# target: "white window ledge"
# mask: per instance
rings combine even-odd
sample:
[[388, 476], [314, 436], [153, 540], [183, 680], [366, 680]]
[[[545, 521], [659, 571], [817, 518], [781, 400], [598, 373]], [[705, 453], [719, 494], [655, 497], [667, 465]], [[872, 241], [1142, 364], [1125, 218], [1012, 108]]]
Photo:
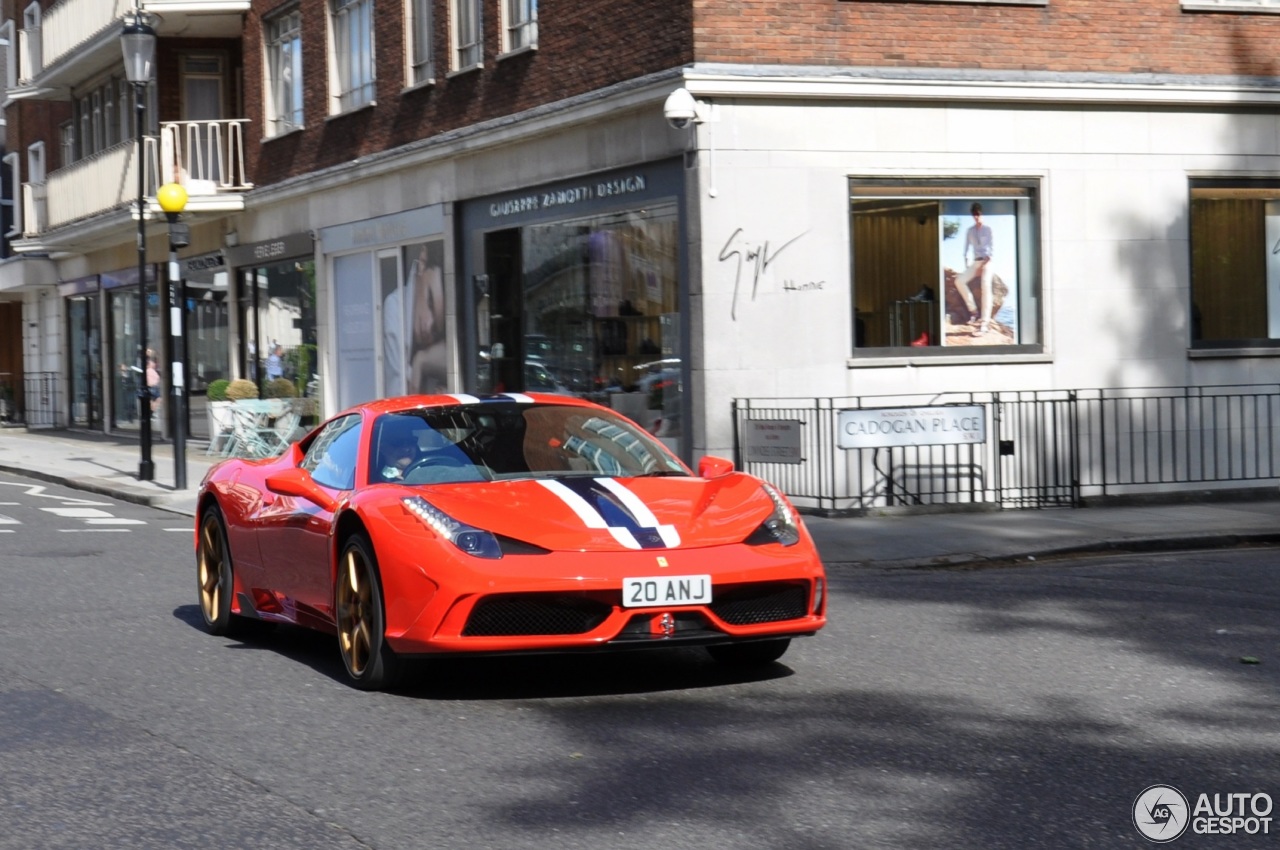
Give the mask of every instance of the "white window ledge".
[[1208, 11], [1271, 14], [1280, 14], [1280, 5], [1273, 0], [1198, 0], [1198, 2], [1184, 2], [1180, 5], [1183, 11]]
[[[957, 3], [969, 5], [1044, 6], [1050, 5], [1048, 0], [898, 0], [902, 2], [941, 3]], [[884, 2], [884, 0], [840, 0], [840, 2]]]

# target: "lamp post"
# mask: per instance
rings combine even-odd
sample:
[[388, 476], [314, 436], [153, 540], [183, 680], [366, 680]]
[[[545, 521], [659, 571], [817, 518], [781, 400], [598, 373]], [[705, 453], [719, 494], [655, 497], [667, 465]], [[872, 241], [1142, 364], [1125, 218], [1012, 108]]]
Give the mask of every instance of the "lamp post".
[[120, 38], [127, 79], [133, 85], [135, 108], [136, 166], [138, 174], [137, 213], [138, 225], [137, 235], [139, 303], [139, 360], [142, 370], [138, 393], [140, 420], [141, 456], [138, 472], [138, 480], [149, 481], [154, 479], [154, 465], [151, 455], [151, 398], [146, 376], [148, 362], [147, 353], [147, 311], [145, 205], [145, 162], [143, 144], [146, 88], [151, 79], [156, 40], [156, 33], [144, 20], [140, 11], [136, 11], [127, 17]]
[[178, 220], [189, 196], [180, 184], [171, 182], [157, 189], [157, 200], [167, 217], [169, 242], [168, 283], [169, 296], [167, 300], [170, 307], [170, 322], [172, 349], [171, 369], [174, 429], [174, 450], [175, 490], [187, 489], [185, 445], [186, 417], [183, 330], [184, 299], [177, 250], [190, 244], [188, 226]]

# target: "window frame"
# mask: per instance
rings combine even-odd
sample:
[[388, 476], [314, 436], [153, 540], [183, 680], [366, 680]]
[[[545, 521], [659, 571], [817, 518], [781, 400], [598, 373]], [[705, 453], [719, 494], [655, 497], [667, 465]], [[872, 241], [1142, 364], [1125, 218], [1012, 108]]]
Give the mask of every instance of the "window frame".
[[[1187, 337], [1190, 354], [1212, 355], [1236, 352], [1280, 352], [1280, 296], [1271, 303], [1270, 295], [1276, 282], [1280, 280], [1280, 254], [1275, 253], [1280, 243], [1280, 179], [1255, 177], [1189, 177], [1187, 224], [1188, 278], [1187, 303], [1188, 318]], [[1234, 294], [1240, 298], [1239, 281], [1247, 275], [1241, 274], [1240, 264], [1249, 265], [1247, 258], [1229, 258], [1229, 271], [1207, 281], [1200, 270], [1216, 264], [1197, 261], [1197, 232], [1207, 224], [1197, 216], [1198, 200], [1237, 200], [1261, 202], [1260, 216], [1250, 234], [1235, 227], [1231, 238], [1223, 244], [1238, 251], [1248, 249], [1241, 245], [1251, 239], [1259, 250], [1256, 285], [1261, 293], [1261, 311], [1267, 315], [1268, 336], [1223, 336], [1206, 339], [1201, 337], [1204, 317], [1196, 299], [1202, 289], [1207, 293], [1229, 289], [1235, 284]], [[1256, 304], [1231, 313], [1235, 315], [1259, 315]], [[1267, 257], [1274, 257], [1273, 268], [1268, 268]], [[1274, 212], [1268, 215], [1267, 204], [1274, 204]]]
[[24, 209], [26, 193], [21, 182], [22, 166], [20, 154], [16, 151], [11, 151], [4, 154], [0, 161], [9, 169], [11, 185], [16, 187], [13, 202], [13, 209], [12, 226], [4, 235], [9, 238], [18, 238], [24, 236]]
[[[937, 175], [918, 176], [850, 175], [847, 182], [850, 258], [850, 299], [851, 361], [909, 357], [953, 359], [965, 356], [998, 357], [1041, 355], [1045, 352], [1043, 213], [1044, 175], [985, 177]], [[942, 232], [943, 218], [958, 217], [957, 212], [941, 213], [942, 204], [970, 206], [972, 202], [1014, 202], [1016, 215], [1014, 220], [1015, 264], [1013, 285], [1005, 284], [1014, 295], [1011, 306], [1015, 321], [1015, 337], [1010, 343], [985, 345], [960, 342], [948, 345], [941, 338], [926, 345], [911, 345], [914, 340], [903, 336], [897, 344], [859, 345], [859, 317], [876, 316], [876, 311], [859, 313], [856, 202], [877, 200], [939, 202], [938, 224], [939, 246], [946, 237]], [[939, 247], [937, 278], [926, 283], [932, 290], [930, 304], [944, 303], [938, 307], [938, 337], [947, 336], [942, 317], [946, 315], [945, 260]], [[915, 285], [900, 293], [899, 301], [911, 302], [921, 286]], [[887, 301], [876, 308], [885, 312], [887, 322], [893, 301]], [[962, 217], [958, 232], [963, 240], [967, 227]], [[996, 257], [1002, 253], [997, 244]]]
[[[296, 4], [273, 15], [264, 21], [263, 29], [265, 116], [264, 126], [266, 138], [273, 138], [302, 129], [305, 125], [305, 102], [302, 71], [302, 41], [300, 8]], [[291, 46], [288, 71], [293, 75], [293, 82], [285, 90], [283, 49], [285, 43]], [[281, 101], [296, 99], [296, 103], [286, 104]]]
[[500, 0], [502, 44], [502, 54], [505, 56], [537, 49], [537, 0]]
[[[329, 12], [330, 116], [347, 114], [376, 104], [376, 82], [375, 32], [373, 25], [374, 0], [329, 0]], [[359, 49], [352, 53], [349, 49], [358, 42]]]
[[[450, 0], [450, 16], [451, 74], [462, 73], [483, 67], [484, 50], [483, 39], [483, 0]], [[464, 23], [470, 24], [465, 33], [463, 28]], [[464, 22], [464, 10], [471, 14], [465, 16], [468, 20]], [[463, 38], [474, 38], [464, 42]]]
[[434, 47], [434, 0], [404, 0], [405, 28], [405, 88], [412, 88], [434, 84], [436, 77], [436, 55]]

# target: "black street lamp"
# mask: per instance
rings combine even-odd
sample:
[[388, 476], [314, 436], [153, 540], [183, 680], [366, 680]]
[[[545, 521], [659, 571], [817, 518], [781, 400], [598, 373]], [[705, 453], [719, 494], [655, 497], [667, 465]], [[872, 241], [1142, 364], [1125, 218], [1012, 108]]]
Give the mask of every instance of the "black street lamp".
[[172, 352], [169, 371], [172, 378], [172, 389], [174, 432], [175, 489], [182, 490], [187, 487], [185, 446], [186, 426], [183, 320], [185, 302], [177, 250], [189, 246], [189, 227], [179, 219], [188, 199], [188, 193], [179, 183], [171, 182], [157, 188], [157, 200], [167, 218], [169, 231], [168, 298], [161, 298], [162, 302], [167, 301], [170, 307]]
[[149, 481], [154, 479], [154, 465], [151, 455], [151, 405], [152, 401], [146, 376], [148, 364], [147, 351], [147, 311], [145, 205], [145, 161], [143, 145], [146, 89], [152, 77], [156, 38], [156, 32], [144, 22], [141, 11], [135, 11], [125, 22], [120, 38], [127, 79], [133, 85], [135, 106], [135, 129], [138, 181], [137, 208], [138, 230], [137, 235], [140, 337], [139, 346], [139, 361], [142, 367], [138, 393], [141, 432], [141, 457], [138, 473], [139, 480]]

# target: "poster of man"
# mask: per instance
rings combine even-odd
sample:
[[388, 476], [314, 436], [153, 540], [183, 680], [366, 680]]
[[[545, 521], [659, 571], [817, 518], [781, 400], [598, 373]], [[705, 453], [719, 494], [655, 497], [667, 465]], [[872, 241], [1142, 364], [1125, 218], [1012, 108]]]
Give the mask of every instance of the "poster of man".
[[940, 233], [941, 283], [945, 296], [942, 300], [942, 343], [949, 346], [1010, 345], [1018, 342], [1017, 315], [1017, 224], [1015, 203], [1011, 199], [949, 199], [943, 203]]
[[445, 307], [443, 273], [444, 246], [442, 241], [436, 240], [404, 248], [404, 266], [406, 273], [406, 302], [411, 306], [408, 357], [407, 390], [411, 393], [434, 393], [447, 391], [447, 350], [445, 336]]

